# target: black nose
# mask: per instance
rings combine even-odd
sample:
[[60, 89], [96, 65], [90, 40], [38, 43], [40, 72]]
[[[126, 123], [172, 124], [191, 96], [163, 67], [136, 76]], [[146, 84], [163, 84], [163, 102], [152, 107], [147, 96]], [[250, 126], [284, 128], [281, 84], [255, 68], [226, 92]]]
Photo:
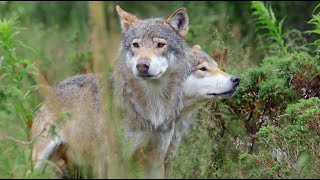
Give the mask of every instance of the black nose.
[[235, 76], [233, 76], [232, 75], [231, 80], [234, 84], [239, 85], [240, 81], [240, 78]]
[[144, 73], [149, 69], [150, 65], [148, 61], [140, 61], [136, 66], [137, 70], [141, 73]]

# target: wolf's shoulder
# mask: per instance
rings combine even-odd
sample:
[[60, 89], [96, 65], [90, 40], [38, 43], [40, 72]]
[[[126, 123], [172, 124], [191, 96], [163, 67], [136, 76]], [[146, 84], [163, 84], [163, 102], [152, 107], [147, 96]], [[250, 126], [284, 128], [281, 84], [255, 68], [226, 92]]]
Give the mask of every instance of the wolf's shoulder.
[[87, 74], [82, 74], [69, 77], [63, 80], [54, 86], [54, 88], [63, 88], [69, 86], [75, 86], [82, 87], [87, 85], [93, 83], [100, 81], [103, 77], [103, 74], [100, 74], [91, 73]]

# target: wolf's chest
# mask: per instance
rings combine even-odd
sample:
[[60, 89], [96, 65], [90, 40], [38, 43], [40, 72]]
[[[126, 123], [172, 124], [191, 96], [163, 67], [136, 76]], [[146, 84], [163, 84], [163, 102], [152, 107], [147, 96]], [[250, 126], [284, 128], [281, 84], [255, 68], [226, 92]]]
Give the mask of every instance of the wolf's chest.
[[169, 120], [170, 116], [169, 116], [171, 112], [169, 112], [171, 111], [167, 108], [170, 107], [171, 102], [155, 96], [151, 96], [150, 99], [150, 101], [146, 102], [146, 110], [144, 114], [147, 116], [150, 121], [152, 125], [156, 128], [163, 124], [164, 122]]
[[165, 95], [163, 91], [146, 91], [143, 95], [143, 99], [139, 99], [139, 96], [135, 96], [134, 100], [132, 103], [134, 106], [135, 112], [138, 118], [142, 124], [150, 126], [151, 125], [153, 129], [157, 129], [165, 124], [170, 124], [173, 120], [175, 116], [176, 112], [177, 106], [175, 106], [174, 99], [170, 99]]

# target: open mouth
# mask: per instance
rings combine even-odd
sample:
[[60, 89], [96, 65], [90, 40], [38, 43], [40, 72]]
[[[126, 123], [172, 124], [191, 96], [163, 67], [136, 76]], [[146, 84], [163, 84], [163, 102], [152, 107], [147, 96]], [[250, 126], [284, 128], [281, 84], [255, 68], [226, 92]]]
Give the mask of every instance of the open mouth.
[[232, 89], [226, 92], [222, 93], [207, 93], [207, 95], [221, 96], [224, 95], [232, 95], [236, 90], [236, 88], [235, 88], [233, 89]]

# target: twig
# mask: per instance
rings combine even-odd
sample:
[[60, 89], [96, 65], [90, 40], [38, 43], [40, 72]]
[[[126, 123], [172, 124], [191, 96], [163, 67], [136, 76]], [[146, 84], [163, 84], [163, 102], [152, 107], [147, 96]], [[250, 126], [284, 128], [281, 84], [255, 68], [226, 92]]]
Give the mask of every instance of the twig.
[[246, 123], [250, 121], [252, 117], [253, 113], [253, 111], [251, 111], [249, 116], [247, 120], [246, 119]]
[[28, 145], [32, 144], [35, 140], [37, 138], [47, 129], [45, 127], [41, 132], [30, 141], [23, 141], [18, 139], [11, 136], [4, 135], [4, 137], [11, 140], [16, 142], [17, 143], [24, 145]]

